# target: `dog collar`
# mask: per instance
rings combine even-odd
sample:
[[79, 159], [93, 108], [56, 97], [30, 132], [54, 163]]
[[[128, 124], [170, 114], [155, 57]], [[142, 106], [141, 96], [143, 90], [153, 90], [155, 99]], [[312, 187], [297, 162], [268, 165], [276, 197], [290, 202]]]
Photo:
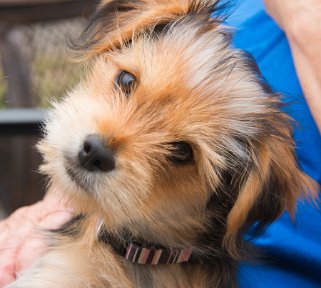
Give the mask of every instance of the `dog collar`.
[[117, 237], [106, 230], [103, 220], [100, 220], [97, 225], [97, 240], [100, 242], [111, 245], [111, 246], [115, 252], [129, 262], [144, 265], [153, 265], [176, 264], [185, 263], [189, 261], [191, 257], [193, 250], [190, 246], [184, 249], [167, 248], [163, 246], [154, 244], [147, 243], [143, 243], [130, 237], [122, 237], [124, 238]]

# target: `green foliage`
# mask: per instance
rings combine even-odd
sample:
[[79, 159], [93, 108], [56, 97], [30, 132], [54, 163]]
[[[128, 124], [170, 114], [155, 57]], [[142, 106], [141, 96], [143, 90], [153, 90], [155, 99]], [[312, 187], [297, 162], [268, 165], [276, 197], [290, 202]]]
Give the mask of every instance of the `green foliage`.
[[[80, 64], [70, 63], [67, 62], [65, 57], [57, 53], [57, 55], [51, 55], [43, 53], [44, 54], [37, 54], [31, 64], [31, 68], [32, 90], [34, 98], [33, 101], [37, 107], [48, 108], [51, 99], [59, 99], [79, 81], [83, 74], [83, 69]], [[0, 109], [6, 108], [5, 97], [7, 90], [7, 83], [0, 68]]]
[[32, 73], [34, 94], [36, 95], [36, 103], [38, 107], [47, 108], [51, 99], [59, 99], [69, 90], [80, 80], [83, 73], [82, 65], [73, 63], [68, 63], [64, 57], [57, 55], [37, 54], [32, 64]]

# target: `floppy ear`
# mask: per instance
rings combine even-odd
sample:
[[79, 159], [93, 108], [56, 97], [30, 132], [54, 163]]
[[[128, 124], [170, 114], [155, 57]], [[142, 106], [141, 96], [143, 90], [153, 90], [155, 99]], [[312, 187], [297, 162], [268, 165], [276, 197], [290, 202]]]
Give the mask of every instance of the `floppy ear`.
[[155, 25], [165, 25], [180, 18], [185, 15], [192, 14], [199, 14], [206, 15], [210, 20], [211, 13], [219, 9], [219, 0], [128, 0], [103, 0], [99, 6], [96, 12], [93, 16], [88, 26], [80, 38], [81, 45], [71, 45], [76, 52], [86, 50], [86, 58], [91, 57], [116, 47], [116, 48], [129, 41], [138, 34], [153, 28]]
[[224, 243], [226, 248], [230, 255], [236, 258], [240, 256], [238, 254], [239, 248], [238, 246], [244, 233], [251, 227], [252, 232], [259, 232], [280, 215], [284, 210], [288, 210], [292, 218], [295, 212], [297, 199], [302, 194], [312, 198], [313, 199], [317, 192], [317, 187], [316, 183], [301, 171], [298, 167], [296, 163], [290, 129], [289, 121], [285, 115], [280, 112], [279, 115], [280, 119], [270, 119], [270, 125], [284, 125], [278, 131], [274, 131], [272, 135], [266, 131], [266, 136], [261, 139], [257, 139], [257, 143], [253, 144], [251, 157], [252, 161], [250, 169], [242, 184], [235, 202], [227, 218], [227, 228]]

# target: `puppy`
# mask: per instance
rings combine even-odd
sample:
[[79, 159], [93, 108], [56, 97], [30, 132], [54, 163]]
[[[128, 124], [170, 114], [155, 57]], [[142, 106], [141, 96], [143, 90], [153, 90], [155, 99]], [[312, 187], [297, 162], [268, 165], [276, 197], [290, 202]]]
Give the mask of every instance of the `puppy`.
[[273, 93], [263, 81], [253, 60], [243, 52], [230, 47], [230, 31], [221, 24], [219, 17], [211, 19], [211, 15], [221, 8], [218, 0], [104, 0], [81, 37], [82, 45], [75, 48], [82, 59], [91, 59], [91, 68], [86, 78], [60, 103], [55, 104], [46, 124], [44, 140], [38, 146], [45, 160], [41, 170], [49, 176], [51, 189], [57, 190], [76, 210], [77, 216], [58, 230], [50, 232], [50, 247], [45, 255], [10, 287], [21, 288], [34, 288], [169, 287], [236, 287], [235, 275], [236, 261], [245, 257], [248, 248], [242, 237], [252, 226], [251, 233], [259, 232], [287, 209], [293, 216], [298, 196], [302, 193], [310, 195], [316, 192], [315, 184], [299, 170], [295, 160], [289, 117], [280, 110], [281, 104], [279, 95]]

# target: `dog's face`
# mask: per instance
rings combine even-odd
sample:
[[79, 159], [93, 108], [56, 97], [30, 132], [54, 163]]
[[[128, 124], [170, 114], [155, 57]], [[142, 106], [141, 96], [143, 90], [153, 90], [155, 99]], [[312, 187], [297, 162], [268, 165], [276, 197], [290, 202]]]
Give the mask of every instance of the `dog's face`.
[[[279, 110], [280, 102], [261, 82], [252, 62], [242, 52], [230, 49], [229, 33], [215, 21], [209, 21], [210, 9], [217, 1], [183, 1], [106, 1], [101, 5], [97, 22], [93, 21], [91, 29], [95, 32], [87, 53], [97, 54], [86, 79], [67, 96], [63, 102], [55, 105], [46, 126], [47, 134], [40, 147], [46, 161], [43, 170], [50, 176], [52, 184], [84, 210], [106, 217], [111, 226], [122, 226], [131, 223], [152, 231], [151, 225], [162, 226], [177, 231], [177, 237], [192, 238], [198, 229], [206, 229], [208, 203], [214, 197], [218, 202], [217, 211], [211, 211], [211, 216], [225, 218], [226, 225], [226, 238], [232, 254], [234, 238], [244, 226], [260, 220], [263, 225], [273, 220], [286, 208], [293, 210], [296, 198], [309, 180], [296, 167], [290, 135], [289, 119]], [[165, 9], [177, 9], [176, 14], [167, 15]], [[151, 11], [163, 18], [149, 18]], [[103, 17], [104, 13], [112, 17], [107, 20]]]

